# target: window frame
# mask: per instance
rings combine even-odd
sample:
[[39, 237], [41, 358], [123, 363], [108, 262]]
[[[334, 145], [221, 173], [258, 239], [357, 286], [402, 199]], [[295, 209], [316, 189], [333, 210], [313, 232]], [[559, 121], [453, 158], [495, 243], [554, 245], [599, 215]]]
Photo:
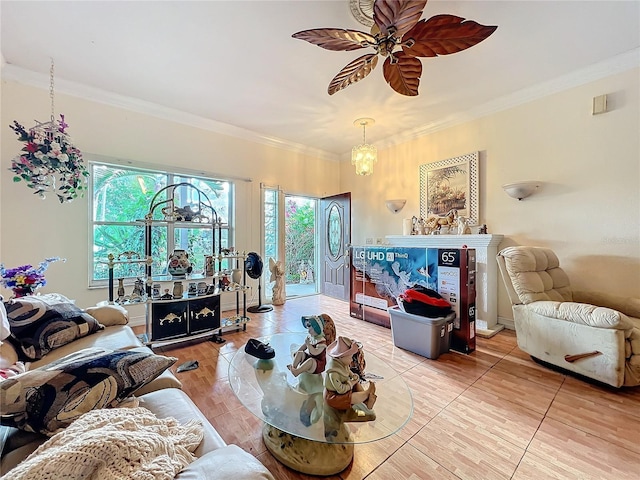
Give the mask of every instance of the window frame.
[[[226, 245], [234, 245], [235, 207], [235, 184], [234, 180], [201, 172], [195, 172], [180, 168], [162, 169], [136, 164], [132, 162], [122, 163], [99, 159], [88, 159], [89, 177], [89, 190], [88, 233], [90, 242], [88, 254], [88, 288], [103, 288], [108, 286], [108, 279], [94, 279], [97, 263], [106, 263], [107, 259], [97, 258], [94, 253], [95, 247], [95, 236], [96, 226], [105, 225], [118, 225], [144, 228], [143, 218], [133, 219], [128, 222], [95, 220], [95, 200], [94, 179], [96, 167], [103, 167], [129, 171], [137, 173], [165, 176], [166, 185], [182, 182], [188, 182], [193, 179], [210, 182], [219, 182], [226, 183], [228, 187], [227, 198], [227, 214], [226, 222], [220, 226], [222, 233], [222, 238], [226, 237]], [[175, 238], [175, 225], [167, 223], [166, 246], [167, 253], [173, 251], [174, 247], [170, 239]], [[135, 277], [125, 277], [125, 285], [133, 284]], [[124, 252], [110, 252], [116, 257]], [[141, 263], [141, 276], [143, 276], [144, 267]], [[176, 228], [185, 228], [183, 225]], [[216, 234], [216, 247], [218, 239]], [[139, 253], [144, 256], [144, 251]]]

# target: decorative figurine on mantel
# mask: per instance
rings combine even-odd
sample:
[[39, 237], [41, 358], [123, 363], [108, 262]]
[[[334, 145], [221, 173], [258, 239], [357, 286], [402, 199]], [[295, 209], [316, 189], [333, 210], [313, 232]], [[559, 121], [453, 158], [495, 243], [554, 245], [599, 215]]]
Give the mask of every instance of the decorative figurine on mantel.
[[451, 208], [445, 216], [433, 215], [427, 218], [424, 225], [426, 230], [424, 234], [430, 234], [436, 231], [443, 234], [443, 227], [446, 228], [446, 233], [449, 233], [451, 226], [455, 223], [457, 216], [457, 210]]
[[292, 353], [293, 362], [286, 366], [296, 378], [302, 373], [319, 374], [324, 371], [326, 364], [326, 353], [327, 345], [335, 339], [335, 327], [332, 318], [325, 314], [314, 316], [304, 316], [301, 318], [302, 324], [308, 329], [308, 334], [305, 339], [305, 343]]
[[[353, 371], [355, 355], [361, 353], [358, 342], [340, 335], [327, 349], [328, 359], [325, 377], [325, 399], [328, 405], [337, 410], [348, 410], [354, 405], [362, 403], [371, 411], [377, 398], [375, 394], [375, 383], [370, 381], [366, 389], [362, 386], [360, 374]], [[358, 363], [363, 364], [365, 359], [361, 358]]]
[[471, 234], [471, 229], [469, 225], [469, 221], [466, 217], [462, 216], [458, 216], [457, 219], [457, 234], [460, 235]]

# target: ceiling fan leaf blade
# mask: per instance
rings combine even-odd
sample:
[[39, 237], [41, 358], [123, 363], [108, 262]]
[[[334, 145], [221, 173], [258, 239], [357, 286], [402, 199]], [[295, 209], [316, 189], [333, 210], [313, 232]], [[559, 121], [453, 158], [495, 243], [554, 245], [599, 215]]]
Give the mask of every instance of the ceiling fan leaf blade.
[[292, 38], [300, 39], [329, 50], [338, 51], [350, 51], [371, 46], [376, 45], [376, 41], [374, 37], [367, 33], [353, 30], [334, 28], [323, 28], [319, 29], [313, 29], [301, 31], [293, 34]]
[[331, 95], [363, 79], [376, 67], [378, 60], [377, 54], [368, 54], [358, 58], [347, 65], [333, 78], [328, 87], [328, 93]]
[[420, 78], [422, 71], [422, 64], [419, 59], [400, 52], [394, 55], [395, 61], [389, 56], [385, 61], [383, 67], [384, 78], [394, 91], [403, 95], [410, 96], [417, 96]]
[[381, 33], [385, 36], [395, 29], [393, 35], [397, 38], [402, 38], [403, 35], [414, 27], [421, 17], [427, 0], [375, 0], [374, 7], [374, 21]]
[[426, 20], [420, 21], [403, 37], [402, 48], [405, 53], [412, 56], [431, 57], [456, 53], [471, 47], [481, 42], [487, 38], [496, 30], [498, 26], [484, 26], [472, 20], [466, 20], [460, 17], [452, 15], [437, 15]]

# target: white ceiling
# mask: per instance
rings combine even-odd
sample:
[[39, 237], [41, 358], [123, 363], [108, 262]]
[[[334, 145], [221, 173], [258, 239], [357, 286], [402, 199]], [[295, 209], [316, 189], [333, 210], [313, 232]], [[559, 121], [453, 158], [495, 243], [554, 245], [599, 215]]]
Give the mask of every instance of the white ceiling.
[[640, 64], [640, 1], [516, 1], [428, 1], [422, 18], [446, 12], [499, 28], [487, 40], [467, 50], [448, 56], [422, 59], [423, 70], [418, 97], [397, 95], [384, 81], [381, 63], [367, 78], [331, 96], [326, 92], [329, 82], [342, 67], [366, 51], [334, 52], [291, 38], [292, 33], [310, 28], [337, 27], [369, 31], [351, 15], [347, 0], [222, 1], [2, 1], [0, 5], [2, 77], [47, 88], [50, 57], [55, 61], [56, 92], [83, 96], [226, 133], [333, 158], [343, 157], [362, 137], [362, 130], [352, 126], [357, 117], [374, 117], [376, 125], [367, 129], [367, 141], [382, 146], [415, 136]]

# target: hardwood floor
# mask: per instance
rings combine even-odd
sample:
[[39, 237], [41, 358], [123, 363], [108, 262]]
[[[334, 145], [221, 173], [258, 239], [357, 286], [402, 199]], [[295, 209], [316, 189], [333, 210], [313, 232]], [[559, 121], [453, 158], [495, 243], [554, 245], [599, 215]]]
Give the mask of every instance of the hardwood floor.
[[317, 295], [293, 299], [265, 314], [252, 314], [246, 332], [225, 333], [226, 343], [219, 345], [209, 341], [191, 342], [156, 348], [156, 352], [177, 357], [175, 367], [186, 360], [199, 360], [199, 369], [176, 374], [185, 390], [213, 424], [227, 443], [235, 443], [261, 460], [278, 480], [318, 478], [297, 473], [277, 462], [266, 449], [261, 438], [262, 422], [245, 410], [231, 391], [228, 381], [228, 363], [238, 348], [243, 348], [248, 339], [281, 332], [304, 331], [299, 318], [303, 315], [327, 313], [334, 319], [338, 333], [360, 340], [368, 351], [385, 360], [402, 375], [412, 392], [415, 410], [410, 421], [399, 433], [381, 441], [356, 446], [353, 464], [338, 475], [324, 478], [349, 480], [422, 479], [535, 480], [546, 479], [637, 479], [640, 471], [640, 388], [618, 390], [590, 384], [548, 369], [533, 362], [528, 355], [518, 349], [514, 331], [504, 331], [490, 339], [478, 338], [478, 349], [469, 355], [451, 352], [431, 360], [395, 347], [388, 329], [349, 317], [348, 303]]

